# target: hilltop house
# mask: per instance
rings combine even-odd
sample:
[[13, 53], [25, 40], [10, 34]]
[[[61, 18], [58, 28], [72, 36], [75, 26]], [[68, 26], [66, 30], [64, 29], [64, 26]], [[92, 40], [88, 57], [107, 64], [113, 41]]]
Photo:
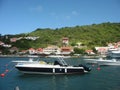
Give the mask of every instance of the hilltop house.
[[17, 38], [10, 38], [10, 42], [16, 42], [17, 40]]
[[15, 38], [10, 38], [10, 42], [17, 42], [15, 41], [20, 40], [24, 37], [18, 37], [20, 38], [13, 37]]
[[19, 50], [17, 47], [13, 47], [8, 50], [12, 53], [16, 53], [15, 52], [17, 53]]
[[0, 46], [4, 45], [4, 42], [0, 41]]
[[3, 43], [5, 42], [0, 41], [0, 46], [7, 48], [9, 48], [13, 45], [7, 44]]
[[65, 45], [65, 46], [69, 45], [69, 39], [66, 37], [65, 36], [62, 40], [63, 45]]
[[13, 45], [8, 44], [4, 44], [1, 46], [8, 48], [9, 48]]
[[39, 37], [27, 36], [29, 37], [23, 37], [28, 40], [33, 40], [33, 41], [39, 38]]

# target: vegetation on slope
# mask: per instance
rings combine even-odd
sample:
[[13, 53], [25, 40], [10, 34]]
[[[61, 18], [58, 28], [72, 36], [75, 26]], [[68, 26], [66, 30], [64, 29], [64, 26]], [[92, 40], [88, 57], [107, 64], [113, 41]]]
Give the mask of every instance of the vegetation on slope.
[[43, 47], [49, 44], [56, 45], [60, 46], [61, 44], [61, 39], [64, 37], [68, 37], [70, 41], [71, 46], [72, 45], [74, 45], [78, 42], [82, 42], [85, 46], [86, 45], [90, 48], [94, 47], [95, 46], [104, 46], [108, 43], [111, 42], [115, 42], [120, 41], [120, 23], [111, 23], [107, 22], [109, 23], [95, 24], [83, 26], [68, 27], [57, 29], [53, 30], [55, 29], [48, 29], [50, 28], [44, 29], [38, 29], [28, 34], [30, 36], [37, 36], [41, 37], [35, 42], [37, 43], [34, 43], [34, 46], [40, 46], [38, 47], [42, 46]]
[[3, 40], [0, 38], [2, 41], [6, 41], [8, 44], [12, 44], [12, 45], [17, 47], [22, 50], [23, 49], [27, 49], [31, 47], [36, 48], [42, 47], [46, 47], [48, 45], [56, 45], [60, 46], [62, 45], [62, 41], [61, 43], [63, 37], [68, 37], [70, 42], [70, 45], [74, 46], [75, 45], [77, 44], [75, 43], [81, 42], [83, 46], [84, 45], [88, 47], [86, 48], [90, 48], [89, 49], [94, 47], [95, 46], [104, 46], [108, 44], [106, 43], [112, 42], [116, 42], [120, 41], [120, 23], [112, 23], [106, 22], [108, 23], [95, 24], [82, 26], [68, 27], [53, 29], [48, 28], [44, 29], [41, 29], [39, 28], [34, 31], [30, 33], [25, 34], [13, 35], [9, 35], [9, 39], [10, 37], [31, 36], [39, 36], [39, 38], [38, 39], [34, 41], [30, 40], [25, 40], [23, 39], [19, 40], [15, 43], [10, 43], [10, 41], [8, 40]]

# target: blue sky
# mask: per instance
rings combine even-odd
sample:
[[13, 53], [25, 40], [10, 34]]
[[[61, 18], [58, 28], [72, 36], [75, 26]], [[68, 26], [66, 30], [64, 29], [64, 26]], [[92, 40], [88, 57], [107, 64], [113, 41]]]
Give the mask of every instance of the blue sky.
[[106, 22], [120, 22], [120, 0], [0, 0], [0, 34], [4, 35], [5, 34], [13, 34], [28, 33], [33, 31], [38, 28], [53, 28], [53, 29], [57, 28], [66, 27], [70, 27], [78, 25], [85, 25], [96, 24]]

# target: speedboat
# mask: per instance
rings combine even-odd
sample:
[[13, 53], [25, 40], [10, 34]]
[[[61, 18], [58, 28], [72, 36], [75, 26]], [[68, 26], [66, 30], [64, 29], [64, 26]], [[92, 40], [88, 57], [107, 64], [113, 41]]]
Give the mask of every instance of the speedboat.
[[97, 60], [99, 59], [84, 59], [84, 62], [87, 63], [93, 64], [97, 64]]
[[120, 58], [120, 48], [110, 48], [109, 47], [107, 56], [109, 57], [116, 58]]
[[13, 62], [17, 62], [18, 63], [14, 66], [21, 72], [27, 74], [80, 74], [85, 73], [91, 71], [91, 68], [85, 66], [80, 64], [81, 65], [75, 66], [71, 66], [66, 63], [63, 58], [57, 58], [59, 59], [53, 62], [55, 63], [48, 63], [44, 61], [31, 61], [33, 60], [27, 61], [22, 61], [24, 62], [20, 61], [21, 62], [17, 61], [13, 61]]
[[118, 61], [115, 59], [105, 59], [99, 58], [101, 59], [97, 60], [98, 65], [120, 65], [120, 61]]

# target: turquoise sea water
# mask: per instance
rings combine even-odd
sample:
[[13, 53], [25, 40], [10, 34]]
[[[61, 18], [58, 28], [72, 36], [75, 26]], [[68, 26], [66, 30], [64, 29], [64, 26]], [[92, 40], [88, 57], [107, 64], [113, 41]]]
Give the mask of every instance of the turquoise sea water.
[[[80, 75], [25, 75], [19, 72], [17, 69], [13, 68], [13, 63], [9, 63], [13, 60], [26, 60], [29, 58], [0, 58], [0, 73], [3, 73], [6, 69], [7, 68], [11, 71], [7, 73], [5, 77], [0, 77], [0, 90], [15, 90], [13, 89], [17, 86], [19, 86], [20, 90], [120, 90], [120, 66], [103, 66], [102, 65], [101, 70], [97, 70], [97, 67], [99, 66], [95, 65], [96, 66], [89, 65], [92, 69], [93, 70], [89, 73]], [[72, 58], [70, 59], [65, 59], [68, 63], [72, 65], [72, 64], [75, 65], [80, 63], [84, 63], [83, 58]], [[53, 61], [49, 58], [42, 58], [42, 60], [49, 61]], [[8, 66], [5, 65], [8, 64]]]

